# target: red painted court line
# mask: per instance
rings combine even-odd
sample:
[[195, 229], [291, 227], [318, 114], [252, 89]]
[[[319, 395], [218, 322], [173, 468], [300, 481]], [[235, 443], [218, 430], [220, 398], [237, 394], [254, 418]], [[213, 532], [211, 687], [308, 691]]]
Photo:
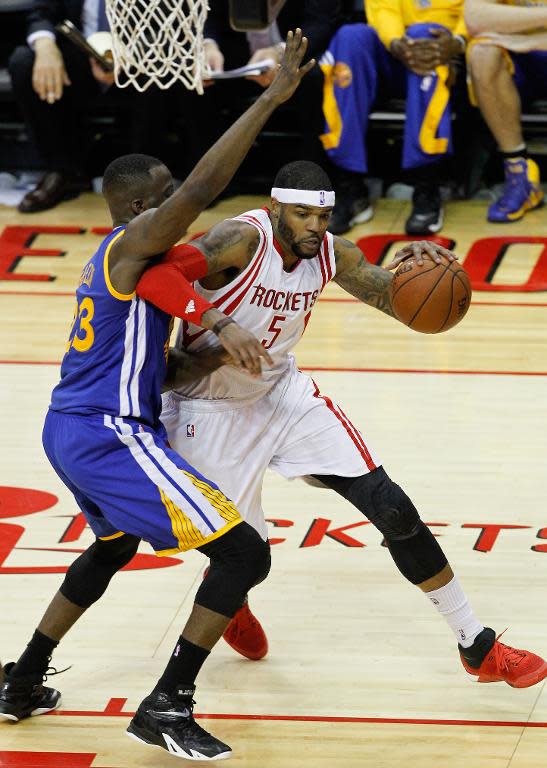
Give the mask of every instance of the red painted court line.
[[[547, 722], [475, 720], [455, 719], [405, 718], [359, 717], [329, 716], [297, 715], [269, 715], [222, 713], [212, 713], [208, 714], [196, 714], [195, 717], [199, 719], [257, 721], [313, 722], [358, 724], [356, 723], [418, 725], [455, 726], [467, 726], [535, 728], [547, 728]], [[89, 717], [132, 717], [135, 712], [112, 711], [108, 708], [104, 711], [58, 710], [48, 713], [48, 716]]]
[[[474, 306], [490, 306], [513, 307], [547, 307], [547, 302], [504, 302], [472, 300], [471, 305]], [[357, 299], [351, 298], [323, 297], [318, 300], [319, 303], [327, 302], [332, 303], [351, 303], [358, 304], [362, 303]]]
[[[65, 292], [59, 291], [0, 290], [0, 295], [38, 296], [61, 297], [74, 297], [74, 291]], [[472, 301], [472, 306], [489, 306], [512, 307], [547, 307], [547, 302], [507, 302], [485, 301]], [[319, 299], [319, 303], [349, 303], [358, 304], [362, 303], [358, 299], [350, 298], [325, 297]]]
[[31, 296], [54, 296], [75, 297], [75, 291], [66, 292], [44, 291], [4, 290], [0, 290], [0, 295], [8, 295]]
[[[496, 376], [516, 376], [547, 377], [547, 371], [508, 371], [440, 369], [417, 369], [395, 368], [368, 368], [346, 367], [304, 366], [300, 366], [300, 370], [305, 371], [367, 373], [390, 373], [413, 374], [452, 375], [473, 375]], [[59, 366], [61, 361], [12, 360], [0, 360], [0, 365], [42, 365]]]
[[29, 361], [21, 360], [23, 361], [17, 360], [0, 360], [0, 364], [9, 365], [44, 365], [59, 366], [61, 361]]
[[357, 368], [335, 367], [307, 366], [299, 366], [300, 370], [307, 371], [342, 372], [365, 373], [399, 373], [422, 374], [432, 374], [479, 375], [512, 376], [547, 376], [547, 371], [532, 372], [518, 371], [466, 370], [448, 369], [416, 369], [394, 368]]

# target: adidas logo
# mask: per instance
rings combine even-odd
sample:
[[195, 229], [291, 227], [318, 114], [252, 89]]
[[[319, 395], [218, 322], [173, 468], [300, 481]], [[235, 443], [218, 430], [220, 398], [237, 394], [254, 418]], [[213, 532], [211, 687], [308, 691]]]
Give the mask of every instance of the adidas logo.
[[186, 314], [189, 314], [195, 312], [195, 304], [194, 300], [190, 300], [186, 306], [185, 311]]

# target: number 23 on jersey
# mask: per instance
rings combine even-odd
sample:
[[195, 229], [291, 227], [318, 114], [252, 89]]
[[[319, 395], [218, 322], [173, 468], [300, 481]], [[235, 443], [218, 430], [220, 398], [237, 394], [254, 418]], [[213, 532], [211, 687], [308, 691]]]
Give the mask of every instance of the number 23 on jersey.
[[79, 352], [87, 352], [92, 346], [94, 342], [94, 330], [92, 324], [95, 309], [93, 300], [89, 297], [84, 297], [81, 302], [76, 304], [74, 315], [65, 352], [69, 351], [72, 346]]

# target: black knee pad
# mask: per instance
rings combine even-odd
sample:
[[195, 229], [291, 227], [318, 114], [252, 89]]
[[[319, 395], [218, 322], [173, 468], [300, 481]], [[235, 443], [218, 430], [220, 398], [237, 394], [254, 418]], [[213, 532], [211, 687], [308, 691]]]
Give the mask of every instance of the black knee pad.
[[196, 603], [225, 616], [233, 616], [242, 605], [249, 590], [264, 580], [268, 575], [271, 564], [270, 547], [268, 542], [263, 540], [254, 528], [246, 522], [242, 522], [217, 539], [198, 548], [210, 559], [210, 567], [196, 595]]
[[334, 476], [318, 476], [321, 481], [347, 499], [368, 518], [383, 535], [395, 563], [403, 575], [414, 584], [419, 584], [436, 575], [447, 565], [447, 560], [434, 536], [421, 520], [417, 511], [410, 499], [399, 486], [390, 479], [382, 466], [367, 474], [356, 478], [346, 478]]
[[396, 565], [404, 577], [412, 583], [418, 585], [439, 574], [448, 563], [446, 558], [439, 544], [427, 526], [420, 520], [417, 531], [412, 537], [401, 540], [384, 540]]
[[396, 483], [391, 480], [383, 468], [380, 467], [368, 474], [355, 478], [325, 478], [328, 486], [336, 490], [362, 512], [388, 540], [402, 540], [412, 537], [416, 533], [420, 520], [419, 514], [409, 498]]
[[136, 554], [140, 539], [130, 534], [125, 534], [117, 538], [106, 541], [98, 539], [81, 555], [72, 564], [68, 570], [60, 590], [65, 597], [75, 604], [83, 608], [87, 608], [101, 597], [115, 573], [125, 566]]

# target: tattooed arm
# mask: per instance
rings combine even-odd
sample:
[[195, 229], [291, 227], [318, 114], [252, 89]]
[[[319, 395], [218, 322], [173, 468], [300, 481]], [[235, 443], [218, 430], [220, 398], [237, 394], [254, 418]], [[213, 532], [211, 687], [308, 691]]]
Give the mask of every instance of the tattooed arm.
[[[202, 281], [205, 287], [213, 290], [219, 287], [210, 276], [225, 272], [242, 271], [248, 266], [258, 247], [260, 238], [258, 230], [253, 226], [244, 222], [228, 219], [214, 226], [200, 238], [192, 241], [191, 245], [197, 248], [203, 253], [208, 265], [207, 277]], [[230, 280], [235, 276], [230, 274]]]
[[393, 279], [393, 274], [385, 269], [371, 264], [367, 261], [362, 252], [354, 243], [339, 237], [334, 237], [334, 246], [337, 270], [334, 280], [346, 291], [361, 301], [394, 317], [391, 302], [391, 286]]

